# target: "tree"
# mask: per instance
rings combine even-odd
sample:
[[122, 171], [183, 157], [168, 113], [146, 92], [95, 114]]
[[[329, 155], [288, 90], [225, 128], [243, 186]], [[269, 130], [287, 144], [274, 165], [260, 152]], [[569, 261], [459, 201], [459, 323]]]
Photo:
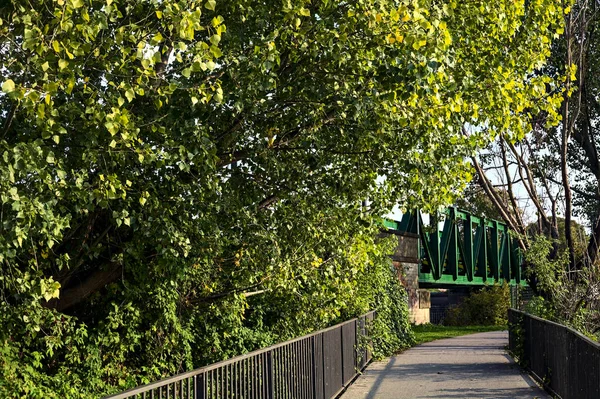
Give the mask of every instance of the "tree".
[[[489, 174], [501, 170], [501, 180], [509, 195], [510, 203], [528, 202], [535, 211], [537, 222], [536, 232], [544, 232], [551, 239], [564, 241], [569, 255], [569, 269], [573, 270], [590, 267], [597, 262], [600, 219], [597, 193], [600, 182], [596, 128], [596, 98], [594, 92], [596, 84], [596, 49], [597, 3], [582, 0], [567, 8], [563, 23], [565, 35], [554, 43], [552, 56], [545, 67], [537, 72], [562, 83], [552, 90], [563, 92], [560, 105], [561, 121], [556, 125], [548, 122], [545, 113], [531, 113], [531, 133], [521, 137], [510, 134], [501, 135], [480, 160], [472, 158], [481, 184], [509, 225], [521, 235], [522, 249], [529, 248], [527, 222], [499, 200]], [[591, 229], [587, 249], [579, 257], [576, 253], [579, 244], [573, 234], [573, 215], [578, 215], [586, 218]], [[550, 256], [558, 256], [556, 245]]]
[[[571, 224], [571, 234], [573, 238], [576, 259], [581, 259], [584, 255], [586, 251], [589, 239], [589, 235], [583, 226], [572, 219]], [[547, 237], [551, 237], [551, 232], [545, 230], [539, 231], [539, 223], [530, 223], [526, 229], [529, 236], [534, 237], [540, 235]], [[564, 234], [561, 234], [558, 239], [558, 251], [568, 253], [569, 249]], [[565, 219], [561, 217], [557, 217], [556, 225], [559, 232], [565, 231]]]
[[[600, 109], [597, 102], [598, 82], [598, 3], [582, 0], [567, 6], [563, 24], [565, 35], [555, 42], [547, 65], [536, 72], [554, 78], [562, 76], [563, 98], [560, 105], [561, 121], [558, 125], [547, 124], [545, 113], [538, 114], [532, 113], [530, 134], [516, 140], [513, 136], [504, 135], [489, 149], [487, 161], [482, 158], [473, 160], [482, 184], [507, 222], [517, 231], [521, 232], [521, 246], [524, 250], [530, 285], [544, 298], [535, 300], [529, 310], [564, 324], [570, 325], [591, 336], [596, 336], [600, 330], [600, 310], [598, 299], [598, 272], [600, 229], [600, 174], [598, 152], [598, 121]], [[534, 226], [525, 226], [528, 222], [515, 216], [513, 212], [498, 201], [489, 174], [492, 169], [503, 170], [502, 183], [508, 188], [512, 201], [518, 201], [519, 196], [524, 197], [534, 208], [537, 220]], [[588, 231], [573, 220], [576, 215], [580, 217]]]
[[[521, 79], [544, 62], [562, 10], [552, 1], [524, 2], [430, 1], [303, 2], [84, 0], [3, 1], [0, 12], [0, 68], [2, 75], [0, 102], [0, 196], [2, 200], [0, 342], [3, 395], [40, 397], [96, 395], [220, 359], [376, 307], [380, 290], [389, 285], [384, 246], [375, 243], [376, 219], [395, 203], [430, 209], [451, 201], [470, 176], [465, 158], [493, 135], [480, 131], [465, 138], [460, 129], [465, 123], [487, 126], [497, 134], [523, 131], [527, 125], [524, 109], [555, 115], [549, 101], [538, 101], [546, 92], [547, 76]], [[368, 197], [369, 208], [360, 205]]]

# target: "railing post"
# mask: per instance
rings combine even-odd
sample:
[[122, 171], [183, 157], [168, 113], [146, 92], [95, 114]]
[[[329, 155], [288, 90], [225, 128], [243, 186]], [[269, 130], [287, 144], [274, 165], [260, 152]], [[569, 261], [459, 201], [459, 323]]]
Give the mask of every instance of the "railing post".
[[194, 377], [195, 393], [195, 398], [198, 399], [204, 399], [206, 398], [206, 394], [205, 385], [206, 384], [205, 377], [205, 373], [202, 373]]
[[359, 341], [357, 331], [358, 333], [358, 327], [359, 319], [357, 318], [354, 323], [354, 334], [355, 340], [354, 338], [355, 343], [354, 348], [354, 372], [356, 375], [358, 368], [359, 370], [358, 363], [358, 355]]
[[339, 329], [340, 340], [341, 366], [341, 386], [343, 387], [345, 384], [345, 368], [344, 345], [344, 340], [343, 327], [342, 325]]
[[325, 398], [326, 390], [326, 383], [327, 379], [326, 374], [325, 360], [326, 356], [326, 348], [327, 348], [325, 344], [325, 335], [326, 334], [322, 333], [320, 334], [321, 338], [321, 344], [322, 360], [321, 358], [322, 364], [323, 376], [322, 381], [323, 379], [322, 393], [323, 391], [323, 398]]
[[273, 399], [274, 397], [273, 376], [274, 373], [272, 357], [272, 351], [274, 350], [270, 350], [266, 353], [267, 359], [267, 387], [268, 397], [269, 399]]
[[317, 397], [317, 374], [316, 353], [316, 335], [311, 336], [312, 356], [312, 360], [311, 364], [312, 374], [312, 388], [313, 398], [316, 399]]

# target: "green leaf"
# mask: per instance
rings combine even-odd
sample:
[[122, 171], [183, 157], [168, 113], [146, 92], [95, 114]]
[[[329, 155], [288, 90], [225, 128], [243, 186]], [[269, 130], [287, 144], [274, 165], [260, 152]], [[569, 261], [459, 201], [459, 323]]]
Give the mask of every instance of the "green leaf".
[[219, 58], [222, 56], [222, 52], [220, 48], [214, 45], [212, 45], [211, 47], [210, 45], [210, 50], [213, 55], [215, 58]]
[[107, 122], [106, 121], [105, 126], [111, 135], [112, 136], [114, 136], [117, 132], [117, 128], [114, 123], [110, 122]]
[[422, 47], [426, 45], [427, 41], [425, 40], [416, 40], [412, 45], [413, 49], [418, 50]]
[[216, 6], [216, 1], [214, 0], [208, 0], [205, 4], [205, 8], [209, 9], [210, 10], [214, 10]]
[[218, 87], [216, 93], [214, 97], [217, 102], [221, 103], [223, 100], [223, 92], [222, 88]]
[[135, 98], [135, 94], [134, 90], [130, 88], [125, 93], [125, 95], [128, 101], [130, 102]]
[[160, 32], [153, 36], [153, 37], [151, 40], [151, 44], [155, 45], [158, 44], [162, 43], [164, 39], [161, 33]]
[[212, 26], [215, 27], [219, 26], [220, 25], [224, 22], [224, 18], [223, 17], [219, 15], [219, 16], [213, 18], [211, 22]]
[[41, 288], [42, 294], [45, 300], [49, 301], [54, 298], [59, 298], [60, 296], [60, 292], [61, 284], [58, 282], [50, 281], [52, 282], [48, 285], [44, 284], [44, 280], [43, 279], [40, 286]]
[[209, 40], [210, 40], [211, 43], [216, 46], [218, 45], [221, 39], [221, 36], [216, 34], [214, 35], [212, 35]]
[[60, 59], [58, 62], [59, 67], [61, 70], [67, 68], [69, 66], [69, 62], [68, 61], [64, 59]]
[[10, 93], [14, 91], [15, 89], [15, 84], [13, 80], [9, 79], [2, 83], [2, 91], [6, 93]]

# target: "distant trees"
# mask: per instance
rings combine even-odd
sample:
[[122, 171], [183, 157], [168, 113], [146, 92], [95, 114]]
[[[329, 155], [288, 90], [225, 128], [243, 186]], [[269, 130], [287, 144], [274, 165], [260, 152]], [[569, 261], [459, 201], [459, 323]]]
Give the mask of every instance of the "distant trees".
[[[396, 203], [429, 209], [450, 201], [471, 176], [465, 158], [496, 135], [525, 133], [529, 125], [528, 116], [544, 113], [550, 121], [559, 118], [552, 106], [557, 97], [550, 76], [532, 73], [550, 53], [550, 41], [560, 33], [559, 19], [564, 10], [553, 1], [454, 1], [270, 2], [195, 0], [12, 0], [0, 4], [0, 300], [0, 397], [90, 397], [210, 362], [356, 314], [374, 306], [403, 308], [401, 299], [391, 304], [385, 290], [396, 290], [386, 260], [387, 247], [375, 242], [376, 218]], [[465, 136], [460, 128], [466, 124], [490, 129]], [[398, 328], [388, 341], [398, 343], [407, 324], [395, 321]], [[369, 197], [369, 207], [360, 206]]]
[[[573, 220], [571, 222], [571, 234], [573, 238], [573, 245], [576, 259], [580, 259], [584, 256], [589, 240], [589, 234], [582, 225]], [[539, 230], [539, 224], [534, 222], [529, 224], [527, 227], [527, 233], [531, 238], [539, 235], [543, 235], [547, 237], [551, 237], [551, 232], [547, 230]], [[564, 234], [559, 234], [558, 243], [558, 251], [568, 252], [568, 246]], [[556, 225], [559, 232], [564, 232], [565, 226], [565, 219], [561, 217], [557, 217]]]
[[[475, 215], [498, 220], [503, 220], [502, 214], [492, 200], [486, 193], [481, 186], [479, 182], [479, 176], [475, 175], [473, 179], [466, 187], [462, 194], [456, 198], [455, 204], [458, 208], [463, 209]], [[496, 187], [495, 190], [501, 203], [513, 213], [523, 214], [523, 208], [511, 209], [512, 205], [509, 201], [509, 195], [506, 189], [500, 187]]]

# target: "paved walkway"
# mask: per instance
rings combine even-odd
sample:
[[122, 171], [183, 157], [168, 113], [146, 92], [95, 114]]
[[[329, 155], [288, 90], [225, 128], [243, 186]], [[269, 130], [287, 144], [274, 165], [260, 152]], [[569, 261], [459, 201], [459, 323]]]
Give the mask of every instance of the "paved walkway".
[[347, 390], [341, 399], [369, 399], [468, 398], [519, 399], [551, 398], [532, 381], [528, 375], [522, 373], [520, 369], [506, 353], [504, 349], [508, 342], [508, 335], [506, 331], [475, 334], [430, 342], [410, 349], [385, 361], [372, 363], [367, 369]]

